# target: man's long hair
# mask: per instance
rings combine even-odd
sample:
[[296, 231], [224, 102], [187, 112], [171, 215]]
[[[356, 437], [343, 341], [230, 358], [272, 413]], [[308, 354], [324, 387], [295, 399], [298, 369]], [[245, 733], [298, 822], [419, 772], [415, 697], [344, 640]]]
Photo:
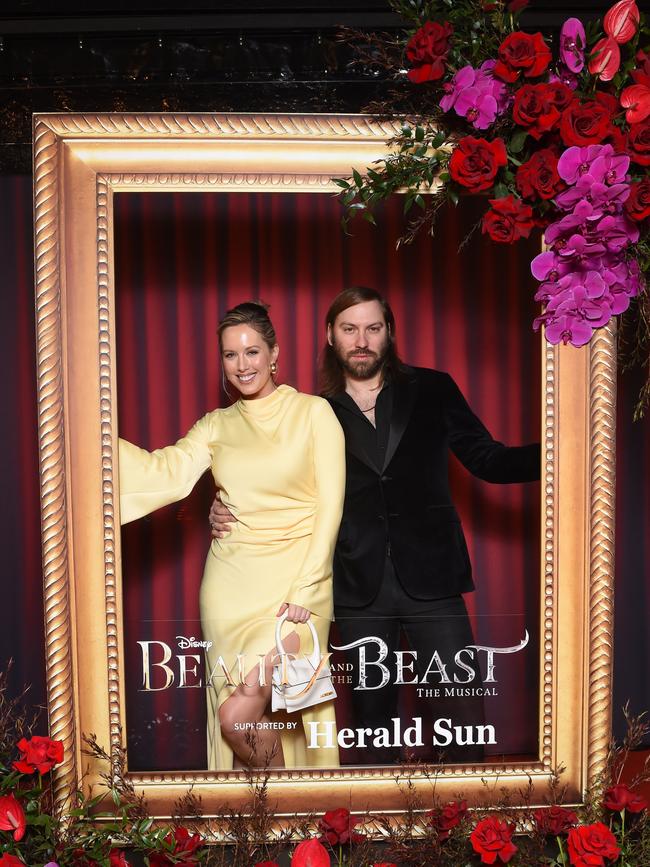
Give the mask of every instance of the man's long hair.
[[[356, 286], [343, 290], [334, 300], [326, 313], [325, 324], [333, 329], [335, 320], [345, 310], [362, 302], [377, 301], [382, 309], [388, 332], [388, 344], [387, 353], [382, 366], [382, 380], [388, 376], [395, 377], [402, 371], [403, 365], [397, 354], [395, 343], [395, 322], [392, 310], [387, 300], [376, 289], [360, 286]], [[331, 397], [345, 390], [345, 377], [343, 368], [333, 347], [327, 341], [321, 355], [319, 374], [319, 391], [325, 397]]]

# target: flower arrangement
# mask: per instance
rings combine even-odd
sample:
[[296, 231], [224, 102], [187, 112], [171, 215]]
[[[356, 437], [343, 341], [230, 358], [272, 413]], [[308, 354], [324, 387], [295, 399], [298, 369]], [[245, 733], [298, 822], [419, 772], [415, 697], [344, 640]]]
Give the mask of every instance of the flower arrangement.
[[[298, 817], [279, 832], [267, 790], [268, 770], [249, 772], [251, 802], [238, 813], [221, 805], [218, 835], [202, 819], [202, 804], [190, 791], [177, 802], [172, 825], [155, 824], [148, 815], [146, 803], [133, 790], [121, 769], [124, 756], [115, 756], [110, 773], [104, 776], [105, 790], [89, 798], [72, 791], [66, 812], [56, 810], [50, 791], [50, 773], [65, 759], [62, 742], [30, 733], [35, 723], [21, 712], [24, 696], [8, 700], [5, 674], [0, 673], [0, 867], [196, 867], [287, 867], [410, 867], [432, 865], [443, 867], [473, 867], [509, 864], [513, 867], [646, 867], [650, 862], [650, 821], [647, 802], [637, 788], [650, 779], [650, 761], [627, 785], [621, 778], [628, 754], [648, 737], [650, 726], [642, 717], [628, 719], [628, 733], [622, 746], [611, 746], [604, 771], [579, 809], [562, 805], [565, 794], [559, 773], [553, 777], [545, 805], [532, 804], [532, 789], [522, 793], [523, 806], [507, 802], [471, 809], [463, 798], [440, 804], [435, 797], [436, 768], [421, 769], [431, 774], [431, 800], [426, 804], [407, 779], [395, 780], [403, 799], [403, 813], [397, 817], [352, 815], [344, 806], [319, 816]], [[110, 759], [92, 736], [85, 740], [87, 752], [96, 759]], [[229, 846], [206, 844], [226, 841]]]
[[[650, 35], [635, 0], [618, 0], [602, 21], [585, 28], [576, 17], [565, 21], [554, 51], [545, 35], [519, 30], [519, 15], [528, 2], [520, 0], [391, 0], [390, 6], [412, 26], [403, 39], [351, 31], [346, 36], [357, 44], [358, 62], [387, 71], [397, 84], [386, 99], [366, 107], [374, 115], [401, 119], [403, 131], [391, 141], [392, 152], [362, 175], [337, 180], [348, 217], [358, 214], [373, 223], [373, 207], [396, 191], [405, 192], [405, 212], [417, 213], [402, 240], [408, 242], [422, 227], [432, 231], [440, 207], [468, 195], [484, 195], [488, 201], [480, 227], [495, 243], [512, 243], [541, 227], [547, 250], [532, 261], [531, 271], [540, 284], [535, 297], [544, 307], [533, 328], [544, 326], [547, 341], [582, 346], [614, 316], [627, 311], [633, 299], [640, 313], [636, 349], [646, 353], [650, 336], [650, 302], [645, 286], [650, 263], [650, 44], [640, 44]], [[650, 381], [642, 398], [650, 398]]]

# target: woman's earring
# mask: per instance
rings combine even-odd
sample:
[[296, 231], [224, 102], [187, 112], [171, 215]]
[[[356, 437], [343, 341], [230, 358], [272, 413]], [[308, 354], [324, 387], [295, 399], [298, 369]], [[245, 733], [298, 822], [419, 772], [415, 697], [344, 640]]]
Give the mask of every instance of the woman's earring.
[[275, 376], [277, 372], [278, 367], [276, 362], [274, 360], [270, 365], [270, 371], [272, 376]]

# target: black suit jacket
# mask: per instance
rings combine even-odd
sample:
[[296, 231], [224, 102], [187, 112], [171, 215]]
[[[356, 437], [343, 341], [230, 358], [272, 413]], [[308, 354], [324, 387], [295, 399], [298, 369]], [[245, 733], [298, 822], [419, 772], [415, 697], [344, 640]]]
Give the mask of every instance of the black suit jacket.
[[334, 605], [357, 607], [369, 604], [377, 593], [384, 572], [385, 555], [389, 552], [403, 588], [416, 599], [431, 600], [469, 591], [474, 588], [469, 557], [460, 519], [451, 499], [448, 482], [448, 449], [452, 450], [470, 472], [488, 482], [505, 483], [538, 480], [540, 473], [540, 444], [510, 448], [495, 440], [470, 408], [450, 375], [439, 371], [405, 367], [395, 379], [389, 437], [383, 467], [378, 467], [350, 433], [348, 412], [335, 400], [330, 402], [346, 434], [346, 489], [343, 514], [334, 560]]

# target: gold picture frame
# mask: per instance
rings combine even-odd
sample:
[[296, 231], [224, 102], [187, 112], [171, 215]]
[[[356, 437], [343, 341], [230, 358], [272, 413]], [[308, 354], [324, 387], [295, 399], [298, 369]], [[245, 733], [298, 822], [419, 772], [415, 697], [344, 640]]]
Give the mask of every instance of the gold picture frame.
[[[64, 741], [66, 761], [55, 771], [55, 795], [61, 804], [78, 783], [87, 791], [98, 784], [103, 767], [82, 753], [82, 734], [92, 732], [116, 757], [123, 744], [124, 699], [122, 661], [119, 515], [116, 496], [116, 430], [112, 194], [130, 190], [334, 192], [333, 180], [380, 159], [396, 127], [362, 116], [312, 115], [57, 115], [34, 116], [34, 176], [39, 425], [48, 700], [51, 737]], [[612, 327], [600, 329], [586, 347], [542, 345], [542, 452], [539, 760], [468, 768], [450, 766], [435, 777], [436, 795], [443, 799], [460, 791], [481, 802], [507, 788], [516, 804], [519, 792], [531, 781], [533, 798], [542, 803], [553, 770], [562, 763], [569, 797], [577, 803], [603, 766], [610, 735], [613, 609], [615, 393], [615, 334]], [[319, 810], [349, 805], [352, 810], [397, 813], [400, 808], [394, 768], [274, 771], [269, 778], [269, 797], [277, 806], [278, 817], [300, 814], [317, 799]], [[175, 800], [192, 784], [207, 804], [242, 805], [249, 797], [248, 782], [240, 772], [152, 772], [129, 775], [157, 818], [169, 817]], [[415, 768], [410, 776], [416, 788], [430, 789], [431, 780]]]

